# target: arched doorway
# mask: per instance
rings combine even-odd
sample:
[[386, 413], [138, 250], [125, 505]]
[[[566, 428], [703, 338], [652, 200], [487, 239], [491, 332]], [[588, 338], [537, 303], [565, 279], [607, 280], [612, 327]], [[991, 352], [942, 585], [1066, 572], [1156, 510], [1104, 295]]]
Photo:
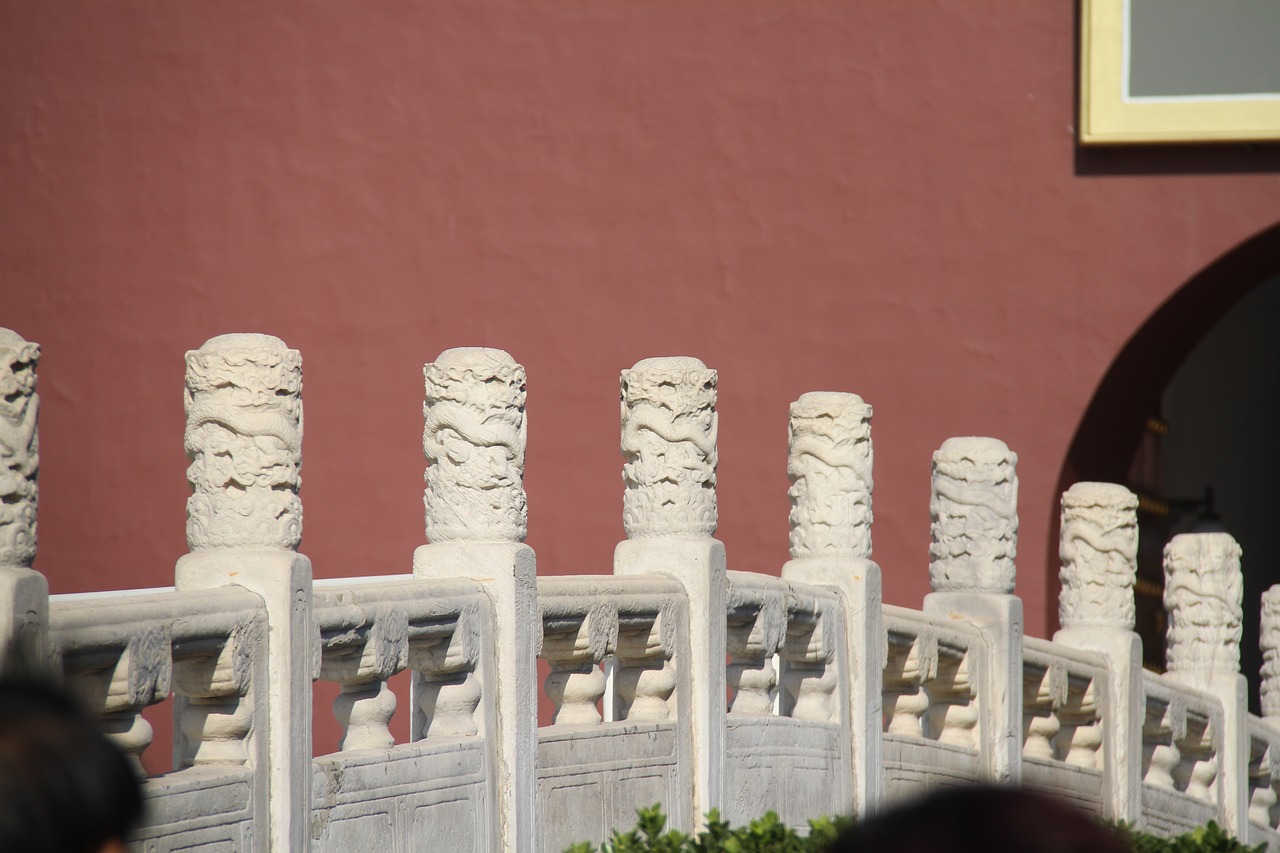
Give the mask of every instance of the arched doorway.
[[[1271, 557], [1280, 550], [1280, 529], [1271, 520], [1280, 509], [1280, 495], [1271, 484], [1280, 476], [1280, 451], [1271, 447], [1280, 411], [1280, 238], [1279, 223], [1225, 254], [1182, 287], [1137, 331], [1107, 371], [1083, 417], [1061, 471], [1059, 491], [1080, 480], [1124, 482], [1140, 496], [1138, 624], [1149, 666], [1163, 664], [1162, 547], [1170, 535], [1192, 528], [1229, 530], [1244, 546], [1245, 595], [1242, 669], [1251, 682], [1251, 704], [1255, 709], [1260, 656], [1257, 649], [1259, 593], [1280, 579], [1280, 564]], [[1057, 565], [1056, 534], [1050, 547], [1049, 566]], [[1056, 613], [1056, 585], [1051, 585], [1050, 611]]]

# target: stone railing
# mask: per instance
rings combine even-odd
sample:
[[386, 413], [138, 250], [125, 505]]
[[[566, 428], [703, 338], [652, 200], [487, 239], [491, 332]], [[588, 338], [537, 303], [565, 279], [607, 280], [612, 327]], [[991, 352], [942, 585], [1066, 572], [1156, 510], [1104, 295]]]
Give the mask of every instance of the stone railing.
[[537, 849], [558, 851], [586, 838], [603, 838], [610, 829], [633, 822], [636, 803], [671, 803], [670, 820], [685, 826], [692, 820], [687, 792], [692, 785], [694, 760], [688, 720], [693, 687], [688, 675], [687, 604], [679, 584], [659, 576], [625, 578], [599, 575], [540, 578], [538, 590], [542, 619], [540, 658], [549, 665], [543, 688], [553, 708], [551, 724], [538, 730], [538, 804], [541, 814], [557, 816], [541, 822]]
[[[1021, 601], [1013, 595], [1017, 528], [1016, 455], [994, 438], [951, 438], [934, 454], [930, 571], [933, 590], [918, 610], [882, 605], [880, 569], [871, 559], [872, 479], [871, 408], [852, 393], [808, 393], [790, 411], [791, 557], [778, 576], [730, 571], [716, 532], [716, 373], [694, 358], [646, 359], [621, 375], [624, 531], [610, 574], [538, 577], [526, 535], [524, 370], [501, 350], [452, 349], [424, 368], [425, 538], [400, 575], [312, 581], [310, 560], [300, 554], [301, 356], [274, 337], [224, 335], [187, 354], [188, 553], [176, 562], [174, 588], [49, 596], [45, 578], [31, 568], [36, 546], [36, 346], [0, 331], [0, 451], [0, 630], [7, 666], [45, 667], [84, 699], [125, 752], [141, 760], [154, 737], [143, 709], [170, 702], [174, 719], [173, 771], [145, 779], [146, 815], [135, 849], [343, 850], [352, 848], [551, 851], [631, 822], [634, 808], [661, 801], [675, 826], [692, 828], [711, 807], [737, 822], [774, 808], [792, 825], [823, 812], [869, 813], [916, 791], [978, 781], [1055, 790], [1096, 813], [1170, 833], [1214, 818], [1235, 834], [1280, 850], [1276, 776], [1280, 758], [1280, 588], [1263, 597], [1263, 718], [1248, 715], [1238, 662], [1242, 602], [1239, 546], [1222, 534], [1176, 537], [1166, 548], [1169, 672], [1145, 672], [1132, 620], [1137, 534], [1135, 496], [1114, 484], [1078, 483], [1063, 496], [1061, 626], [1052, 641], [1023, 637]], [[339, 751], [313, 756], [313, 681], [335, 682]], [[407, 713], [409, 739], [392, 735]]]

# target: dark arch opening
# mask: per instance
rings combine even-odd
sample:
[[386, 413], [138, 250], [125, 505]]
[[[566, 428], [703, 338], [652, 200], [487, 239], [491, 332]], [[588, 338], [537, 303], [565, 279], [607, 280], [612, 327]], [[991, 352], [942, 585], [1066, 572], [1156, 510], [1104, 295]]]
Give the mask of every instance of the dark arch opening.
[[[1159, 433], [1168, 427], [1161, 419], [1163, 397], [1184, 362], [1234, 308], [1280, 272], [1280, 222], [1227, 252], [1192, 278], [1155, 311], [1126, 344], [1106, 372], [1080, 422], [1060, 472], [1059, 493], [1075, 481], [1094, 480], [1124, 483], [1138, 492], [1147, 518], [1170, 510], [1166, 495], [1142, 493], [1140, 469], [1160, 462], [1149, 458], [1159, 445]], [[1245, 673], [1255, 683], [1257, 675], [1246, 666], [1257, 654], [1246, 645], [1256, 639], [1257, 600], [1245, 599]], [[1159, 532], [1159, 525], [1143, 522], [1140, 563], [1158, 562], [1163, 540], [1147, 532]], [[1054, 507], [1047, 565], [1058, 566], [1057, 545], [1058, 513]], [[1246, 589], [1251, 567], [1258, 568], [1267, 555], [1245, 551]], [[1158, 648], [1147, 642], [1149, 663], [1163, 659], [1162, 626], [1157, 634]], [[1058, 584], [1048, 584], [1050, 622], [1056, 624]], [[1151, 601], [1156, 590], [1146, 589], [1147, 605], [1159, 609], [1152, 617], [1164, 617], [1158, 601]], [[1144, 633], [1154, 633], [1153, 625], [1147, 624]], [[1143, 601], [1140, 594], [1140, 624]]]

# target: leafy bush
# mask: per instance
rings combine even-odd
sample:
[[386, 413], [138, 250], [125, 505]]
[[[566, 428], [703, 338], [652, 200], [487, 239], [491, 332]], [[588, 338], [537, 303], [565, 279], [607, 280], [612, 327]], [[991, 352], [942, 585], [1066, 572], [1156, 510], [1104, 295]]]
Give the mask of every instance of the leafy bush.
[[[821, 818], [809, 821], [810, 831], [806, 837], [784, 824], [773, 811], [743, 827], [734, 828], [728, 825], [715, 809], [708, 813], [705, 828], [695, 836], [666, 828], [667, 819], [658, 805], [638, 810], [637, 827], [624, 832], [617, 831], [598, 848], [587, 841], [573, 845], [564, 853], [824, 853], [844, 828], [852, 824], [852, 818]], [[1137, 853], [1263, 853], [1265, 845], [1249, 846], [1231, 837], [1211, 820], [1207, 825], [1172, 838], [1162, 838], [1136, 830], [1124, 823], [1110, 824], [1110, 828]]]
[[[616, 832], [599, 849], [599, 853], [823, 853], [851, 819], [845, 818], [834, 819], [824, 818], [809, 821], [810, 833], [805, 837], [784, 823], [772, 811], [744, 827], [734, 828], [729, 826], [714, 809], [708, 813], [705, 828], [694, 836], [666, 828], [666, 817], [658, 804], [648, 808], [639, 809], [637, 827], [625, 832]], [[597, 848], [587, 841], [569, 847], [566, 853], [596, 853]]]
[[1137, 853], [1261, 853], [1267, 848], [1265, 844], [1249, 846], [1230, 836], [1214, 822], [1210, 821], [1204, 826], [1171, 838], [1163, 838], [1135, 830], [1125, 823], [1114, 824], [1111, 828]]

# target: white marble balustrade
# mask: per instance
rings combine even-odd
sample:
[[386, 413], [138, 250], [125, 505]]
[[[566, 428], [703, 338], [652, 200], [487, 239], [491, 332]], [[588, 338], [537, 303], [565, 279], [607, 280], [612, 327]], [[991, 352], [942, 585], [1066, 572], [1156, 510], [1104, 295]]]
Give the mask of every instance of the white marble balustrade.
[[[1239, 545], [1222, 534], [1177, 537], [1165, 547], [1168, 672], [1144, 672], [1133, 620], [1137, 497], [1116, 484], [1077, 483], [1063, 495], [1061, 625], [1053, 640], [1023, 637], [1022, 603], [1016, 595], [1018, 456], [996, 438], [948, 439], [933, 457], [929, 564], [890, 567], [893, 572], [928, 571], [933, 589], [919, 610], [882, 604], [880, 567], [872, 560], [872, 407], [852, 393], [804, 393], [788, 412], [790, 560], [766, 573], [733, 571], [718, 539], [716, 372], [692, 357], [644, 359], [619, 378], [624, 516], [611, 574], [540, 577], [527, 544], [525, 369], [502, 350], [449, 349], [424, 367], [424, 544], [406, 557], [401, 574], [315, 580], [301, 543], [302, 357], [267, 335], [220, 335], [187, 355], [188, 552], [174, 567], [175, 588], [54, 596], [34, 566], [37, 516], [37, 345], [0, 329], [0, 464], [0, 636], [7, 665], [47, 670], [82, 698], [140, 767], [155, 739], [147, 715], [174, 715], [173, 770], [144, 779], [148, 810], [133, 849], [394, 850], [554, 851], [632, 823], [634, 808], [661, 801], [674, 827], [693, 829], [709, 808], [742, 822], [772, 808], [795, 826], [824, 812], [870, 813], [895, 800], [942, 786], [982, 782], [1052, 789], [1100, 815], [1171, 833], [1214, 819], [1237, 835], [1280, 851], [1280, 588], [1262, 600], [1263, 717], [1247, 714], [1239, 657], [1242, 575]], [[312, 727], [331, 714], [341, 731], [338, 751], [313, 757]], [[313, 681], [337, 684], [332, 710], [312, 707]]]

